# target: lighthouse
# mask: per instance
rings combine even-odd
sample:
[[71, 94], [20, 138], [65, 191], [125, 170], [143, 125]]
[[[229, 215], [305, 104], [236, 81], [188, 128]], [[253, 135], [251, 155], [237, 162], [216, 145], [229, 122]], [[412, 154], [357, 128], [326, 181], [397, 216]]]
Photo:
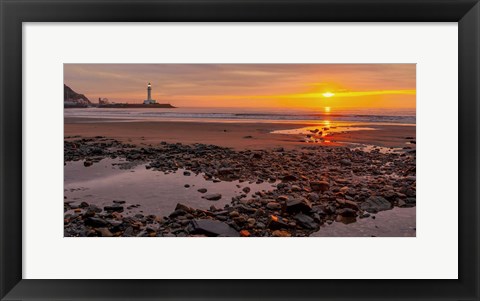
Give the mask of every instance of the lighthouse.
[[156, 102], [156, 100], [153, 100], [151, 97], [151, 93], [152, 89], [150, 81], [147, 86], [147, 98], [148, 99], [144, 100], [144, 104], [155, 104]]

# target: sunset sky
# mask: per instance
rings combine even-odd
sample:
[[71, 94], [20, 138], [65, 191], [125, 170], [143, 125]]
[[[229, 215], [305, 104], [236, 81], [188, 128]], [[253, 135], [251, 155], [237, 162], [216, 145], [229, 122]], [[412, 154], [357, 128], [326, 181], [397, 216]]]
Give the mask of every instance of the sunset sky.
[[142, 103], [146, 96], [146, 87], [149, 81], [152, 85], [152, 98], [161, 103], [169, 103], [178, 107], [223, 107], [284, 108], [333, 109], [367, 108], [394, 109], [414, 109], [416, 101], [416, 64], [411, 64], [64, 64], [64, 83], [80, 94], [84, 94], [93, 102], [97, 102], [99, 97], [105, 97], [114, 102]]

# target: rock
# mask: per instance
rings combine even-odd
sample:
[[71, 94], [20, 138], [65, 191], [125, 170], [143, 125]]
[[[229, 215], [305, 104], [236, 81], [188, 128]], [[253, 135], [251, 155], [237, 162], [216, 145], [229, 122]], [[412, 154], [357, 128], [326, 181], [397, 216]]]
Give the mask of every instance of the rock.
[[124, 204], [127, 202], [123, 200], [113, 200], [113, 203], [120, 204]]
[[340, 163], [341, 165], [350, 166], [352, 165], [352, 162], [350, 160], [346, 159], [342, 159], [341, 161], [340, 159]]
[[297, 179], [298, 178], [293, 175], [287, 175], [283, 177], [282, 180], [282, 181], [287, 182], [292, 181], [296, 181]]
[[234, 173], [234, 169], [232, 168], [221, 168], [219, 169], [218, 170], [218, 174], [221, 175], [229, 175], [233, 173]]
[[240, 236], [239, 232], [238, 232], [227, 224], [219, 221], [206, 219], [196, 219], [191, 221], [190, 227], [192, 228], [188, 231], [192, 234], [204, 234], [208, 236], [214, 237], [218, 236], [227, 237], [238, 237]]
[[245, 139], [251, 139], [254, 137], [249, 135], [247, 136], [242, 137]]
[[176, 208], [175, 206], [175, 211], [178, 210], [182, 210], [186, 212], [190, 212], [189, 213], [193, 212], [193, 209], [192, 208], [180, 203], [177, 203]]
[[229, 214], [229, 215], [231, 218], [238, 217], [240, 215], [239, 212], [234, 210], [235, 211], [231, 211]]
[[206, 193], [207, 191], [207, 189], [205, 188], [201, 188], [197, 190], [198, 192], [202, 193]]
[[278, 216], [272, 215], [269, 217], [268, 228], [273, 230], [285, 228], [289, 228], [288, 224], [280, 217]]
[[104, 227], [108, 225], [108, 222], [103, 219], [94, 217], [89, 217], [84, 221], [85, 225], [93, 227]]
[[202, 197], [202, 198], [212, 201], [216, 201], [221, 199], [222, 197], [222, 195], [218, 193], [214, 193], [216, 194], [210, 194]]
[[348, 208], [338, 209], [337, 214], [338, 214], [344, 217], [353, 217], [357, 216], [357, 212], [355, 210]]
[[185, 188], [189, 188], [191, 186], [189, 184], [185, 184], [184, 186]]
[[251, 235], [249, 231], [247, 230], [241, 230], [240, 232], [240, 236], [243, 237], [249, 237]]
[[410, 205], [412, 204], [416, 204], [416, 197], [409, 197], [407, 198], [406, 198], [405, 202]]
[[299, 199], [295, 199], [286, 201], [285, 206], [285, 210], [289, 213], [306, 212], [310, 212], [312, 208], [311, 202], [304, 198], [297, 198]]
[[378, 213], [376, 212], [387, 210], [392, 208], [392, 207], [391, 203], [384, 198], [380, 196], [371, 196], [364, 202], [360, 204], [360, 209], [361, 209], [370, 213]]
[[92, 163], [94, 162], [87, 160], [85, 161], [83, 162], [85, 163], [83, 163], [85, 167], [88, 167], [94, 164]]
[[314, 219], [309, 216], [302, 213], [299, 213], [295, 215], [294, 218], [298, 223], [300, 225], [304, 228], [313, 229], [315, 229], [319, 226], [315, 223]]
[[242, 190], [243, 192], [248, 193], [251, 191], [250, 187], [244, 187]]
[[310, 187], [313, 189], [311, 190], [324, 192], [328, 190], [329, 190], [329, 183], [325, 181], [313, 181], [315, 182], [310, 182]]
[[346, 199], [337, 199], [336, 202], [340, 205], [344, 207], [350, 208], [357, 211], [359, 208], [358, 204], [354, 201], [353, 201]]
[[105, 228], [97, 228], [96, 231], [103, 237], [113, 237], [113, 235], [110, 231], [109, 229]]
[[185, 176], [190, 176], [191, 174], [192, 173], [188, 171], [184, 171], [183, 174]]
[[311, 201], [315, 203], [319, 201], [319, 195], [317, 194], [318, 193], [312, 192], [308, 194], [307, 198]]
[[122, 212], [124, 211], [124, 207], [116, 204], [109, 206], [105, 206], [104, 209], [105, 211], [110, 212]]
[[277, 237], [291, 237], [291, 235], [288, 231], [280, 230], [276, 230], [272, 232], [272, 236]]
[[281, 204], [280, 204], [276, 202], [270, 202], [268, 203], [267, 203], [266, 207], [271, 210], [280, 210], [281, 208]]

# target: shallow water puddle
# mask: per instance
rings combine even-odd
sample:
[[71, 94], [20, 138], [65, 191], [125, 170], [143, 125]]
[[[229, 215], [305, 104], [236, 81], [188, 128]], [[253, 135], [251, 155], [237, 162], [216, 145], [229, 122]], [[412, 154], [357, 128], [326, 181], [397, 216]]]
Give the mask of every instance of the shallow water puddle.
[[[181, 203], [199, 209], [208, 209], [212, 204], [221, 209], [226, 204], [230, 203], [232, 197], [246, 194], [248, 198], [258, 191], [275, 189], [275, 184], [265, 182], [260, 184], [235, 181], [224, 181], [218, 182], [206, 181], [201, 174], [196, 175], [192, 172], [190, 176], [185, 176], [183, 168], [167, 174], [161, 171], [149, 170], [145, 168], [145, 164], [141, 164], [128, 169], [121, 168], [121, 165], [111, 165], [126, 162], [121, 160], [105, 159], [88, 167], [84, 167], [83, 161], [69, 162], [64, 166], [64, 190], [66, 201], [85, 202], [95, 204], [100, 207], [111, 204], [113, 200], [126, 201], [125, 208], [132, 204], [140, 204], [139, 209], [131, 209], [129, 213], [141, 211], [145, 214], [152, 214], [164, 216], [173, 212], [177, 203]], [[217, 201], [211, 201], [201, 198], [203, 196], [220, 192], [222, 198]], [[252, 190], [247, 194], [241, 190], [246, 186]], [[204, 193], [197, 192], [201, 188], [206, 188], [208, 192]], [[186, 183], [189, 187], [185, 187]]]
[[313, 237], [369, 237], [373, 236], [382, 237], [416, 237], [416, 207], [408, 208], [399, 208], [397, 207], [390, 210], [380, 212], [374, 215], [375, 219], [369, 217], [361, 219], [357, 218], [355, 222], [353, 221], [334, 222], [330, 225], [326, 224], [320, 227], [320, 230], [310, 235]]
[[373, 130], [377, 129], [368, 127], [344, 126], [339, 126], [319, 125], [317, 126], [312, 126], [293, 129], [279, 130], [272, 131], [271, 133], [276, 134], [302, 135], [314, 135], [319, 137], [323, 137], [329, 134], [333, 133], [337, 133], [354, 131]]

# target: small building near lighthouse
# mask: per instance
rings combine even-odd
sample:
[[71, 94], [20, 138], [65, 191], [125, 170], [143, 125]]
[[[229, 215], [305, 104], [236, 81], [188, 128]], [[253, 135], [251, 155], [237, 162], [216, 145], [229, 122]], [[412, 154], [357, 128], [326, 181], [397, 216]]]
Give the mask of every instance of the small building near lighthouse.
[[152, 99], [151, 96], [152, 86], [151, 88], [151, 83], [149, 82], [147, 86], [147, 99], [142, 103], [147, 104], [156, 104], [156, 100]]

